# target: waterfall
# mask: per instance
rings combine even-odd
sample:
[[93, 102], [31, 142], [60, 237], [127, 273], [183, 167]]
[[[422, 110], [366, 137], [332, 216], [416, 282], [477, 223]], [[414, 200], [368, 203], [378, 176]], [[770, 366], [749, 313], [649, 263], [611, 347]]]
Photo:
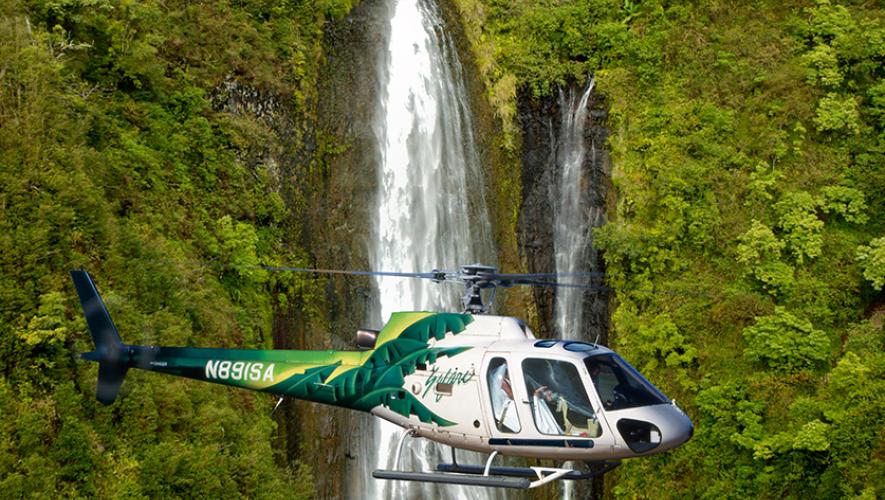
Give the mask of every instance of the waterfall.
[[[483, 182], [461, 65], [452, 42], [445, 32], [436, 5], [424, 0], [389, 0], [390, 26], [387, 50], [378, 67], [381, 86], [377, 114], [373, 127], [379, 150], [377, 205], [374, 216], [374, 237], [368, 250], [373, 270], [416, 272], [438, 269], [457, 269], [459, 265], [481, 261], [493, 264], [494, 254], [490, 227], [483, 197]], [[396, 311], [419, 310], [461, 311], [460, 288], [413, 279], [378, 277], [376, 281], [379, 297], [371, 322], [380, 326]], [[496, 493], [490, 489], [370, 480], [354, 496], [391, 498], [448, 496], [479, 498]], [[400, 428], [376, 418], [369, 453], [364, 453], [361, 474], [368, 477], [374, 468], [392, 468]], [[399, 466], [408, 470], [432, 470], [432, 466], [449, 456], [435, 445], [424, 440], [410, 440]]]
[[[559, 181], [554, 184], [551, 198], [554, 208], [554, 245], [556, 273], [592, 272], [591, 230], [602, 222], [603, 207], [590, 206], [587, 195], [589, 179], [584, 168], [587, 151], [584, 133], [588, 110], [587, 104], [595, 82], [591, 78], [580, 97], [572, 87], [565, 91], [560, 88], [559, 99], [561, 119], [556, 155], [556, 167]], [[555, 322], [560, 338], [579, 339], [583, 330], [583, 304], [586, 291], [578, 288], [560, 288], [556, 290], [555, 311]], [[586, 279], [568, 278], [572, 282], [587, 282]], [[595, 155], [595, 143], [590, 152]]]
[[[603, 207], [592, 203], [588, 196], [590, 177], [586, 171], [585, 162], [588, 151], [585, 138], [585, 125], [587, 121], [588, 101], [595, 82], [591, 78], [580, 96], [573, 87], [559, 91], [559, 103], [561, 119], [556, 152], [556, 169], [558, 180], [552, 187], [550, 200], [554, 207], [554, 245], [556, 273], [573, 273], [594, 271], [596, 259], [593, 254], [591, 230], [603, 222]], [[555, 321], [558, 337], [566, 339], [584, 339], [584, 298], [587, 292], [578, 288], [560, 288], [556, 290], [555, 305]], [[575, 498], [575, 484], [566, 480], [562, 486], [563, 499]], [[569, 278], [567, 281], [589, 283], [587, 279]], [[590, 155], [596, 155], [595, 143], [591, 142]], [[590, 157], [589, 165], [596, 165], [596, 158]]]

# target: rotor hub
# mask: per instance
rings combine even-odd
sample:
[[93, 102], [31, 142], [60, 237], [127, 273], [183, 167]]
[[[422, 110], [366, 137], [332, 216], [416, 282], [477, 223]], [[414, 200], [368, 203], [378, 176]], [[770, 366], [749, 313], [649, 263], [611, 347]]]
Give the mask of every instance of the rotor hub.
[[[488, 314], [490, 309], [491, 303], [494, 299], [494, 293], [496, 285], [495, 277], [497, 274], [497, 267], [480, 264], [473, 264], [460, 267], [460, 278], [465, 284], [466, 289], [462, 299], [462, 303], [464, 308], [464, 312], [472, 314]], [[492, 288], [492, 295], [489, 306], [483, 302], [482, 291], [485, 288]]]

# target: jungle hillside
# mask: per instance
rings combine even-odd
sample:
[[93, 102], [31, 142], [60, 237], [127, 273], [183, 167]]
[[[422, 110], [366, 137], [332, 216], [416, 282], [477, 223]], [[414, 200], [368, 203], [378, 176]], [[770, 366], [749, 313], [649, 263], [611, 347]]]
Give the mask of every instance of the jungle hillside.
[[873, 498], [885, 495], [885, 397], [885, 356], [883, 331], [885, 270], [885, 14], [876, 2], [662, 2], [650, 1], [509, 2], [457, 0], [490, 96], [507, 130], [517, 137], [516, 102], [523, 95], [544, 96], [567, 82], [592, 76], [608, 103], [613, 192], [607, 225], [596, 231], [594, 244], [603, 251], [608, 281], [617, 292], [612, 305], [610, 343], [668, 394], [688, 407], [698, 432], [679, 452], [629, 462], [605, 478], [612, 496]]
[[[673, 452], [629, 461], [605, 477], [605, 496], [624, 498], [885, 498], [885, 8], [873, 1], [668, 2], [655, 0], [441, 0], [454, 13], [467, 66], [481, 84], [480, 98], [494, 115], [481, 132], [495, 147], [485, 174], [502, 272], [524, 272], [531, 248], [516, 247], [520, 192], [520, 103], [552, 100], [560, 89], [592, 80], [605, 106], [612, 179], [605, 225], [595, 231], [593, 245], [602, 252], [611, 295], [609, 344], [684, 408], [695, 424], [694, 438]], [[323, 127], [318, 89], [329, 64], [329, 33], [346, 25], [357, 0], [227, 0], [199, 3], [176, 0], [6, 0], [0, 11], [0, 497], [316, 497], [323, 468], [302, 445], [288, 446], [270, 396], [132, 370], [115, 405], [103, 406], [94, 399], [98, 367], [78, 357], [94, 347], [67, 271], [83, 267], [93, 275], [126, 343], [264, 349], [279, 348], [286, 316], [322, 332], [337, 323], [339, 282], [263, 270], [258, 265], [318, 266], [331, 251], [317, 231], [332, 232], [336, 215], [348, 206], [335, 184], [355, 179], [337, 160], [360, 151]], [[343, 348], [343, 340], [323, 337], [308, 342], [312, 348]], [[537, 317], [514, 299], [503, 313]]]

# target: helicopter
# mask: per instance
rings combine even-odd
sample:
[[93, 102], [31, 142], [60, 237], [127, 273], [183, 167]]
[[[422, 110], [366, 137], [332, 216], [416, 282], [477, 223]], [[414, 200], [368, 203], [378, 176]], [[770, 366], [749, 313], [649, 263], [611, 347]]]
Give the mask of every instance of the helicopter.
[[[288, 268], [267, 269], [334, 274], [395, 276], [465, 284], [462, 313], [417, 311], [393, 313], [381, 330], [359, 329], [355, 336], [355, 351], [267, 350], [145, 346], [124, 344], [90, 275], [83, 269], [70, 271], [96, 350], [80, 355], [99, 364], [96, 400], [106, 405], [113, 404], [130, 367], [273, 394], [281, 399], [287, 397], [365, 411], [403, 428], [392, 469], [372, 472], [375, 479], [526, 489], [561, 480], [582, 480], [597, 477], [617, 467], [623, 459], [660, 453], [683, 445], [693, 434], [693, 423], [681, 409], [614, 351], [597, 343], [552, 339], [537, 339], [524, 321], [515, 317], [491, 315], [482, 293], [489, 290], [493, 301], [496, 288], [525, 285], [588, 287], [582, 284], [559, 283], [557, 274], [499, 274], [495, 267], [475, 263], [453, 271], [434, 270], [428, 273], [407, 273]], [[399, 471], [400, 457], [407, 438], [423, 438], [451, 447], [451, 463], [440, 463], [431, 471]], [[498, 455], [586, 463], [586, 469], [535, 466], [513, 467], [492, 465]], [[456, 449], [490, 454], [484, 464], [460, 464], [456, 456]]]

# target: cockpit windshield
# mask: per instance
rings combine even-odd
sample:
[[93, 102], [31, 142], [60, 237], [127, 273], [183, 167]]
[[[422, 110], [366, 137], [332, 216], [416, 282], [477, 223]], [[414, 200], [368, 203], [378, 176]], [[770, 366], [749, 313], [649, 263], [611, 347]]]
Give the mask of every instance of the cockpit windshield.
[[667, 398], [628, 363], [615, 353], [586, 357], [585, 362], [592, 381], [606, 410], [616, 410], [644, 406], [669, 403]]

